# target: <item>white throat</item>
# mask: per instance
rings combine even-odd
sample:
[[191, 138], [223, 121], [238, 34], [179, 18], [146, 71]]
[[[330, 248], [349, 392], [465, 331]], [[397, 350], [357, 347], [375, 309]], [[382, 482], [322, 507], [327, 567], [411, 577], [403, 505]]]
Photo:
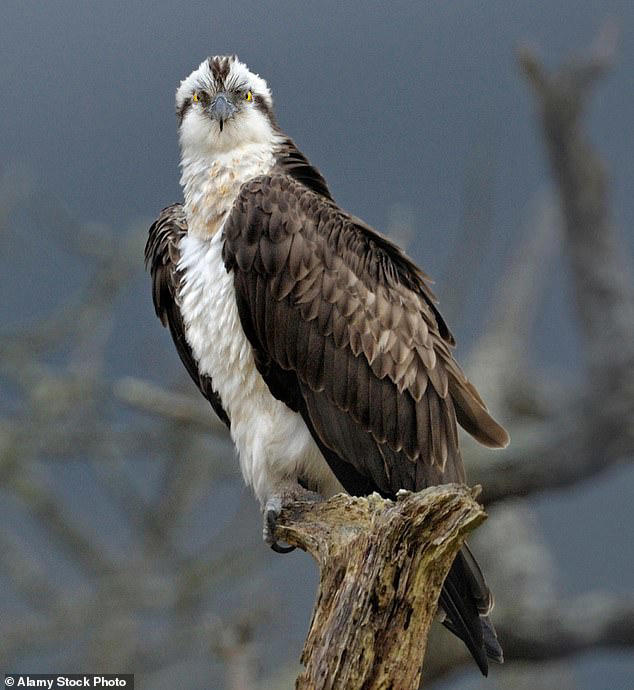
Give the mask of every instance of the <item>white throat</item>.
[[181, 163], [182, 173], [180, 181], [184, 191], [184, 206], [187, 216], [189, 233], [198, 237], [211, 238], [220, 230], [243, 184], [251, 178], [269, 173], [274, 164], [273, 141], [265, 143], [259, 142], [235, 147], [227, 151], [192, 156], [184, 155]]

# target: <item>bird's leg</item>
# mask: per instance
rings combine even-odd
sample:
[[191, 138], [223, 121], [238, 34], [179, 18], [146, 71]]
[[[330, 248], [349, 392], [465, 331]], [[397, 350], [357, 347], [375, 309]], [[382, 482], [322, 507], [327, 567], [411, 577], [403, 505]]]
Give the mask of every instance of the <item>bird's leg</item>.
[[294, 482], [290, 482], [277, 488], [275, 492], [267, 500], [263, 508], [263, 539], [276, 553], [288, 553], [294, 550], [295, 546], [284, 546], [279, 543], [275, 537], [276, 525], [283, 508], [288, 504], [299, 501], [310, 502], [320, 502], [325, 499], [319, 494], [306, 489], [299, 484]]

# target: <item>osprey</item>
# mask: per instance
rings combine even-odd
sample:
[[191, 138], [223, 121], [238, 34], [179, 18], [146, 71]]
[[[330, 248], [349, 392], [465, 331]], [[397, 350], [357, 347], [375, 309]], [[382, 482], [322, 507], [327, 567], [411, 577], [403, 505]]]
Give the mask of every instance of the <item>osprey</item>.
[[[376, 492], [393, 499], [400, 489], [417, 491], [431, 485], [466, 481], [458, 441], [457, 423], [487, 447], [504, 447], [509, 440], [505, 431], [489, 414], [483, 402], [452, 356], [454, 339], [439, 312], [426, 275], [394, 243], [336, 204], [323, 177], [276, 124], [268, 84], [234, 56], [217, 56], [205, 60], [180, 85], [176, 93], [184, 203], [165, 208], [150, 229], [146, 250], [157, 315], [170, 331], [179, 354], [191, 377], [230, 431], [238, 451], [242, 474], [259, 499], [264, 515], [264, 538], [276, 551], [290, 550], [274, 541], [275, 522], [285, 501], [306, 497], [327, 497], [344, 490], [357, 496]], [[440, 599], [445, 625], [465, 642], [485, 676], [488, 657], [502, 662], [502, 652], [488, 616], [494, 601], [469, 547], [464, 546], [447, 576]]]

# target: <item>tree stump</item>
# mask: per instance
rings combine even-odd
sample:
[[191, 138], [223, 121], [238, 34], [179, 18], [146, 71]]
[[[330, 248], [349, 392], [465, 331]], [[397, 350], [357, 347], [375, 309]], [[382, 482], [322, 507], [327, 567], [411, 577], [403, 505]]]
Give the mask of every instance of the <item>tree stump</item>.
[[276, 532], [278, 538], [309, 552], [320, 565], [320, 583], [310, 628], [301, 657], [305, 670], [296, 681], [296, 690], [376, 690], [380, 689], [413, 690], [419, 687], [426, 642], [443, 582], [466, 534], [485, 519], [485, 512], [474, 499], [479, 490], [452, 484], [427, 489], [418, 493], [400, 492], [396, 501], [383, 499], [377, 493], [365, 498], [339, 494], [319, 504], [298, 502], [283, 511]]

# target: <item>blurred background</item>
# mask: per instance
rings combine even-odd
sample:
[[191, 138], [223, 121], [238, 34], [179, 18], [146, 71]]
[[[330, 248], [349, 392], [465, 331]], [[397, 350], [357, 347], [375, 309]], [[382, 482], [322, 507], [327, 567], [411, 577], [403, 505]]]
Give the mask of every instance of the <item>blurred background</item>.
[[147, 227], [162, 207], [181, 199], [174, 94], [180, 81], [209, 54], [236, 53], [270, 82], [280, 124], [325, 175], [338, 203], [398, 240], [434, 279], [440, 306], [459, 342], [457, 357], [514, 440], [507, 452], [486, 452], [464, 442], [470, 481], [483, 483], [489, 518], [472, 541], [497, 598], [494, 618], [508, 660], [484, 681], [460, 644], [439, 628], [428, 646], [425, 688], [631, 689], [634, 681], [634, 501], [634, 316], [631, 258], [634, 247], [634, 6], [630, 0], [346, 3], [250, 2], [3, 0], [0, 10], [0, 234], [3, 262], [0, 280], [0, 666], [3, 672], [135, 672], [140, 688], [271, 690], [292, 688], [318, 582], [316, 568], [306, 554], [275, 555], [262, 543], [258, 505], [243, 484], [229, 438], [186, 376], [167, 333], [155, 318], [142, 259]]

